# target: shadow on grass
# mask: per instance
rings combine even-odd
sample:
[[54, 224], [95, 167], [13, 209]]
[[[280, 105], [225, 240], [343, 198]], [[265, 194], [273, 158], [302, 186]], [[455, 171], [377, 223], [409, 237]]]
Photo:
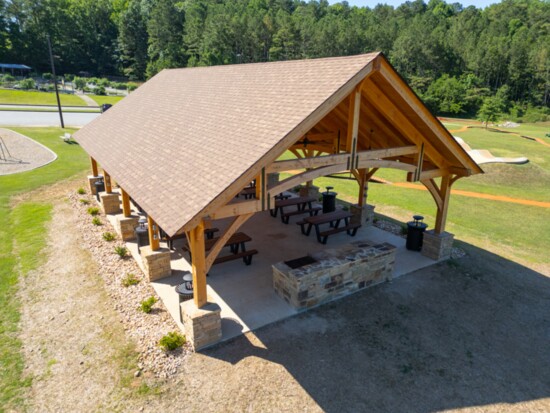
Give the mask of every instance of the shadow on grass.
[[248, 357], [255, 356], [283, 366], [325, 412], [359, 411], [380, 411], [433, 412], [442, 410], [506, 403], [518, 403], [550, 397], [550, 278], [491, 253], [469, 245], [460, 244], [468, 253], [467, 257], [438, 264], [319, 308], [256, 331], [256, 336], [267, 349], [252, 346], [244, 336], [202, 352], [207, 356], [235, 364]]

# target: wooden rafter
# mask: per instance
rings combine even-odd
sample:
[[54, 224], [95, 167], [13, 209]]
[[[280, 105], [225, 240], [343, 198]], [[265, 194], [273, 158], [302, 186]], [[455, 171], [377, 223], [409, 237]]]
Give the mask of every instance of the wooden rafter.
[[205, 271], [208, 272], [222, 249], [231, 236], [251, 217], [255, 214], [253, 213], [250, 213], [242, 215], [236, 216], [224, 233], [218, 240], [210, 250], [206, 257], [205, 264]]

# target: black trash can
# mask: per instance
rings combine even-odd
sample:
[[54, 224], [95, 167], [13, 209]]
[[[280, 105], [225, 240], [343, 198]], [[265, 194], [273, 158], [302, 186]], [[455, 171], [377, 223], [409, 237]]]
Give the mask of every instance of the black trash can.
[[330, 187], [326, 187], [327, 191], [323, 193], [322, 192], [323, 206], [322, 212], [325, 213], [331, 212], [335, 211], [336, 207], [336, 199], [337, 193], [330, 191], [334, 188], [329, 186]]
[[408, 228], [406, 242], [406, 247], [408, 250], [419, 251], [421, 250], [423, 242], [423, 234], [426, 229], [428, 225], [422, 222], [425, 217], [418, 215], [413, 216], [414, 221], [411, 221], [407, 223]]
[[103, 179], [99, 179], [101, 180], [97, 180], [94, 184], [96, 192], [96, 198], [99, 203], [100, 200], [99, 193], [105, 191], [105, 185]]
[[139, 253], [141, 247], [149, 245], [149, 238], [148, 229], [146, 225], [147, 220], [146, 219], [142, 217], [139, 221], [139, 225], [135, 228], [134, 233], [136, 237], [138, 247], [138, 251]]

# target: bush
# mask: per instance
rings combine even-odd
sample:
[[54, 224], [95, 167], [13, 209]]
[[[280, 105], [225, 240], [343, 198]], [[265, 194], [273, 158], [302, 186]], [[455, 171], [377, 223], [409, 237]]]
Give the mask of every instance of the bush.
[[82, 88], [82, 91], [85, 93], [91, 93], [91, 89], [87, 86], [86, 86]]
[[79, 189], [78, 187], [77, 193], [81, 195], [85, 194], [86, 192], [84, 188], [80, 187]]
[[83, 198], [79, 200], [81, 204], [86, 205], [87, 205], [91, 202], [89, 200], [85, 199], [83, 199]]
[[88, 78], [88, 83], [93, 85], [97, 85], [99, 81], [99, 79], [95, 77], [90, 77], [92, 78]]
[[53, 78], [53, 77], [52, 73], [43, 73], [42, 76], [43, 79], [46, 80], [52, 80]]
[[128, 83], [127, 86], [127, 90], [130, 92], [136, 90], [138, 87], [138, 85], [134, 83]]
[[19, 82], [19, 85], [21, 89], [26, 90], [34, 89], [36, 88], [36, 84], [33, 78], [28, 78]]
[[159, 342], [159, 346], [165, 351], [169, 351], [174, 350], [181, 347], [186, 343], [186, 339], [184, 335], [183, 335], [178, 332], [171, 332], [161, 338]]
[[128, 273], [122, 280], [122, 284], [124, 287], [128, 287], [133, 285], [137, 285], [140, 281], [136, 276], [136, 275], [132, 273]]
[[97, 95], [104, 96], [106, 95], [106, 91], [104, 87], [102, 86], [100, 86], [94, 89], [94, 93]]
[[106, 232], [102, 235], [104, 240], [109, 242], [114, 240], [115, 238], [116, 240], [116, 235], [110, 232]]
[[89, 207], [87, 211], [90, 215], [95, 216], [99, 214], [99, 208], [95, 207]]
[[71, 82], [75, 79], [75, 75], [73, 74], [65, 74], [64, 77], [67, 82]]
[[128, 249], [126, 247], [122, 246], [116, 246], [114, 249], [115, 253], [121, 258], [125, 258], [126, 257], [128, 253]]
[[110, 81], [106, 78], [101, 78], [103, 79], [99, 79], [96, 83], [97, 86], [104, 87], [109, 87], [110, 85]]
[[83, 90], [87, 88], [86, 85], [86, 81], [84, 78], [76, 77], [75, 77], [73, 81], [74, 85], [75, 88], [78, 89]]
[[102, 224], [102, 223], [99, 217], [95, 216], [92, 220], [92, 224], [97, 226], [101, 226]]
[[128, 87], [129, 86], [125, 83], [119, 82], [114, 82], [110, 85], [114, 88], [118, 90], [126, 90]]
[[14, 82], [16, 80], [15, 77], [9, 74], [5, 74], [2, 78], [2, 82]]
[[144, 300], [140, 303], [140, 307], [143, 312], [146, 313], [150, 313], [152, 310], [153, 305], [158, 301], [156, 297], [152, 296], [145, 300]]

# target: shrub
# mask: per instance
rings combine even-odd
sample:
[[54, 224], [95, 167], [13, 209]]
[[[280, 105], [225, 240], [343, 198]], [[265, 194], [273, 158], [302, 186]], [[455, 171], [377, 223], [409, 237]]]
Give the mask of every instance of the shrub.
[[126, 83], [118, 82], [114, 82], [110, 85], [114, 88], [118, 90], [123, 90], [127, 89], [128, 85]]
[[102, 86], [100, 86], [94, 89], [94, 93], [97, 95], [104, 96], [106, 95], [106, 91], [104, 87]]
[[28, 78], [19, 82], [19, 85], [21, 89], [26, 90], [34, 89], [36, 88], [36, 84], [33, 78]]
[[116, 235], [111, 232], [106, 232], [102, 234], [104, 240], [109, 242], [114, 240], [115, 238], [116, 240]]
[[89, 207], [87, 211], [89, 214], [93, 216], [97, 216], [99, 213], [99, 208], [95, 207]]
[[2, 82], [14, 82], [16, 80], [15, 77], [9, 74], [5, 74], [2, 78]]
[[153, 305], [158, 301], [156, 297], [152, 296], [145, 300], [144, 300], [140, 303], [140, 307], [143, 312], [146, 313], [150, 313], [152, 310]]
[[159, 346], [165, 351], [171, 351], [183, 346], [186, 342], [185, 336], [179, 333], [174, 331], [169, 333], [161, 338], [159, 342]]
[[130, 92], [136, 90], [138, 87], [138, 85], [134, 83], [128, 83], [127, 86], [127, 90]]
[[64, 77], [67, 82], [71, 82], [75, 79], [75, 75], [73, 74], [65, 74]]
[[80, 187], [79, 189], [78, 187], [77, 193], [81, 195], [85, 194], [86, 192], [84, 188]]
[[85, 199], [83, 199], [83, 198], [79, 200], [81, 204], [86, 205], [87, 205], [91, 202], [89, 200]]
[[53, 77], [52, 73], [43, 73], [42, 76], [43, 79], [48, 80], [52, 80], [53, 78]]
[[136, 276], [134, 273], [128, 273], [122, 280], [122, 284], [124, 287], [128, 287], [133, 285], [137, 285], [140, 281]]
[[77, 89], [84, 90], [86, 87], [86, 81], [84, 78], [76, 77], [73, 79], [74, 87]]
[[97, 226], [101, 226], [102, 224], [102, 223], [99, 217], [95, 216], [92, 220], [92, 224]]
[[114, 249], [115, 253], [121, 258], [125, 258], [126, 257], [128, 253], [128, 249], [126, 247], [122, 246], [116, 246]]
[[106, 78], [100, 78], [96, 83], [97, 86], [104, 87], [109, 87], [110, 85], [110, 81]]

